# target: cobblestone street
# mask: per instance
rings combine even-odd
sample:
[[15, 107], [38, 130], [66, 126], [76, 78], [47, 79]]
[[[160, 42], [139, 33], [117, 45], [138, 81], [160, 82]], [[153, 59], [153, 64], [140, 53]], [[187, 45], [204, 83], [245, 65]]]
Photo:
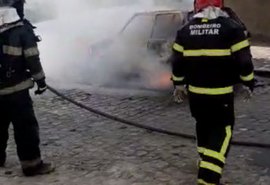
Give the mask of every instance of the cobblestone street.
[[[44, 96], [33, 96], [36, 113], [40, 124], [41, 144], [42, 152], [45, 160], [53, 161], [56, 165], [56, 172], [49, 175], [27, 178], [22, 175], [16, 154], [16, 148], [12, 136], [8, 148], [8, 156], [7, 167], [0, 169], [0, 185], [85, 185], [196, 185], [197, 162], [196, 142], [176, 137], [147, 131], [107, 119], [82, 109], [60, 98], [48, 91]], [[177, 105], [171, 102], [170, 92], [143, 92], [129, 93], [119, 90], [94, 90], [90, 88], [75, 88], [63, 89], [53, 84], [56, 88], [69, 97], [88, 106], [116, 116], [147, 125], [176, 132], [194, 134], [194, 121], [190, 115], [187, 103]], [[270, 86], [256, 89], [254, 97], [250, 102], [244, 103], [239, 94], [236, 98], [236, 124], [234, 135], [234, 141], [270, 143]], [[223, 181], [233, 185], [269, 185], [270, 179], [270, 149], [252, 148], [233, 146], [226, 166]], [[256, 48], [253, 51], [256, 67], [268, 68], [270, 59], [269, 48]], [[269, 83], [270, 79], [262, 79]]]

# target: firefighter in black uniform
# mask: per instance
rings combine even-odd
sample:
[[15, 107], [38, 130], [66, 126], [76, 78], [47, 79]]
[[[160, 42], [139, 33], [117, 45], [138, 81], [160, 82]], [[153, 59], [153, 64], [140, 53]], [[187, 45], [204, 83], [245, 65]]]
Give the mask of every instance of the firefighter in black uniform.
[[32, 29], [30, 29], [29, 25], [25, 25], [23, 20], [18, 15], [17, 11], [19, 12], [23, 9], [14, 9], [14, 2], [18, 3], [22, 0], [0, 0], [0, 13], [1, 17], [0, 28], [0, 107], [0, 166], [4, 166], [6, 161], [6, 150], [8, 138], [9, 137], [8, 130], [10, 123], [12, 122], [14, 130], [15, 141], [17, 146], [17, 152], [22, 168], [24, 175], [29, 176], [40, 174], [46, 174], [54, 170], [53, 164], [42, 162], [39, 145], [40, 141], [39, 136], [39, 127], [34, 112], [31, 98], [29, 94], [29, 89], [33, 87], [35, 81], [38, 87], [38, 89], [34, 92], [37, 94], [42, 94], [47, 88], [45, 80], [45, 76], [39, 58], [39, 52], [36, 41], [37, 40]]
[[195, 9], [196, 13], [193, 17], [191, 21], [178, 31], [176, 39], [173, 48], [173, 54], [171, 58], [172, 66], [172, 77], [175, 87], [175, 95], [181, 98], [185, 95], [185, 88], [188, 92], [190, 107], [192, 116], [196, 119], [196, 131], [198, 151], [200, 156], [198, 175], [198, 185], [219, 185], [222, 172], [229, 149], [235, 120], [234, 115], [234, 97], [233, 86], [241, 81], [250, 93], [253, 91], [254, 83], [254, 77], [252, 59], [249, 42], [244, 33], [243, 27], [229, 17], [227, 13], [221, 9], [223, 5], [222, 1], [218, 0], [197, 0], [195, 3]]

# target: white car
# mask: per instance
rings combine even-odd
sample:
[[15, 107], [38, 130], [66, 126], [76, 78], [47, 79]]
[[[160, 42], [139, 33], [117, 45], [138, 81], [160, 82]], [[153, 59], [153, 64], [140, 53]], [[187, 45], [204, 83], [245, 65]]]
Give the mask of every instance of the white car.
[[113, 43], [118, 41], [125, 40], [132, 42], [132, 41], [140, 47], [142, 46], [148, 49], [156, 51], [156, 54], [161, 55], [164, 51], [162, 45], [167, 44], [172, 44], [175, 38], [176, 34], [179, 29], [183, 25], [184, 19], [187, 13], [182, 11], [174, 10], [165, 10], [163, 11], [153, 11], [137, 13], [132, 16], [126, 23], [122, 28], [117, 35], [115, 35], [111, 38], [101, 41], [92, 45], [92, 53], [93, 55], [102, 53], [106, 52], [106, 48], [108, 48], [113, 45]]
[[103, 40], [92, 45], [91, 48], [91, 60], [98, 60], [104, 64], [104, 66], [108, 66], [112, 65], [119, 70], [114, 70], [114, 77], [117, 76], [117, 83], [122, 80], [122, 83], [131, 84], [135, 83], [139, 84], [143, 81], [144, 86], [151, 88], [158, 88], [168, 86], [171, 84], [170, 79], [170, 67], [168, 64], [164, 64], [169, 55], [170, 57], [172, 45], [175, 39], [177, 31], [183, 26], [185, 16], [187, 12], [175, 10], [165, 10], [163, 11], [153, 11], [138, 13], [134, 14], [126, 23], [119, 32], [111, 38]]

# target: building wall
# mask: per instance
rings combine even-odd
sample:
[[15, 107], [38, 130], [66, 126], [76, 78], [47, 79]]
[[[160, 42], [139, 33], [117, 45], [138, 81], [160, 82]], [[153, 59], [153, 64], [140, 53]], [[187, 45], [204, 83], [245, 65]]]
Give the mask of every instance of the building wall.
[[232, 7], [232, 8], [239, 16], [244, 22], [253, 35], [254, 36], [260, 36], [265, 37], [270, 40], [270, 0], [225, 0], [227, 6]]

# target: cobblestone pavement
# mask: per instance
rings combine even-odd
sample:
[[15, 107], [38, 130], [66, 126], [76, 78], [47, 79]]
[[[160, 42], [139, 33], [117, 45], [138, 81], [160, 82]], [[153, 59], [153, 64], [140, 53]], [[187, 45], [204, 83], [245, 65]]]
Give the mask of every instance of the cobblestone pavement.
[[[22, 176], [16, 154], [14, 141], [11, 136], [8, 151], [7, 168], [0, 168], [0, 184], [7, 185], [46, 185], [50, 184], [55, 185], [195, 185], [197, 172], [196, 165], [197, 156], [195, 142], [176, 137], [150, 132], [107, 119], [91, 113], [61, 99], [48, 91], [45, 95], [39, 97], [33, 96], [35, 107], [41, 130], [41, 147], [45, 159], [53, 161], [57, 167], [56, 172], [49, 175], [26, 178]], [[59, 90], [66, 95], [93, 108], [133, 121], [173, 131], [194, 134], [194, 121], [190, 116], [187, 103], [179, 105], [171, 103], [169, 92], [144, 92], [130, 93], [124, 92], [120, 93], [120, 89], [107, 91], [83, 88], [65, 89]], [[270, 113], [269, 109], [270, 105], [270, 86], [257, 89], [254, 98], [248, 103], [244, 103], [239, 94], [236, 99], [236, 110], [237, 122], [234, 134], [234, 140], [243, 141], [270, 143]], [[238, 147], [234, 146], [231, 151], [225, 171], [223, 180], [233, 185], [268, 185], [270, 181], [270, 149]], [[269, 59], [264, 55], [265, 60]]]
[[255, 64], [258, 69], [265, 69], [270, 71], [270, 47], [264, 46], [253, 46], [252, 48], [252, 52], [254, 59], [255, 57], [254, 62]]

